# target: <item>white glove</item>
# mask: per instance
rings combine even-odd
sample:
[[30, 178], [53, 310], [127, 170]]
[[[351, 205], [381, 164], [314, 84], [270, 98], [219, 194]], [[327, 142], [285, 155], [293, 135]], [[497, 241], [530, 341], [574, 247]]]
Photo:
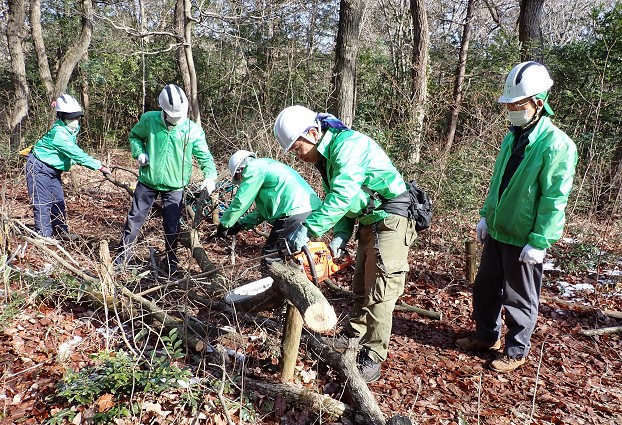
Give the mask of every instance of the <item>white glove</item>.
[[339, 234], [335, 235], [331, 242], [330, 241], [329, 247], [331, 254], [334, 258], [340, 258], [346, 246], [349, 239], [349, 235], [339, 233]]
[[138, 163], [140, 167], [143, 167], [149, 164], [149, 158], [147, 154], [143, 153], [142, 153], [138, 155], [137, 160]]
[[207, 191], [208, 194], [211, 194], [215, 189], [215, 184], [214, 179], [210, 178], [205, 178], [203, 182], [201, 183], [200, 188], [201, 191]]
[[487, 224], [485, 218], [482, 217], [476, 227], [477, 242], [481, 244], [483, 244], [486, 237], [488, 233], [487, 228], [488, 230]]
[[544, 258], [546, 254], [546, 250], [541, 250], [533, 247], [528, 244], [523, 248], [518, 260], [530, 265], [539, 264], [543, 263]]

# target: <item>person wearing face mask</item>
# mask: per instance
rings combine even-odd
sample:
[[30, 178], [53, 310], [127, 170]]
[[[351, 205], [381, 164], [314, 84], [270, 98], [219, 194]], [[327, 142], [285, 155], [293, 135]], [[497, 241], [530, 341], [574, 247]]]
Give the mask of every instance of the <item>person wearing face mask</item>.
[[326, 113], [316, 113], [305, 107], [296, 105], [284, 109], [275, 120], [274, 133], [283, 150], [292, 154], [302, 161], [313, 163], [319, 172], [326, 195], [322, 204], [309, 215], [287, 238], [294, 250], [299, 250], [312, 237], [320, 237], [332, 228], [333, 239], [328, 245], [334, 258], [340, 257], [353, 233], [355, 223], [358, 222], [356, 263], [352, 287], [355, 297], [349, 321], [337, 336], [323, 340], [339, 352], [348, 348], [350, 340], [355, 339], [359, 345], [357, 365], [366, 382], [376, 381], [381, 376], [381, 363], [386, 360], [392, 327], [392, 316], [396, 301], [403, 292], [409, 267], [407, 259], [409, 248], [416, 238], [415, 222], [407, 217], [410, 198], [407, 184], [382, 148], [372, 138], [349, 128], [334, 116]]
[[572, 185], [578, 156], [575, 144], [566, 134], [552, 123], [553, 110], [548, 103], [549, 91], [553, 84], [546, 67], [539, 63], [531, 61], [521, 63], [514, 67], [506, 78], [504, 90], [498, 101], [506, 107], [510, 130], [502, 142], [490, 183], [488, 195], [480, 212], [480, 221], [476, 228], [477, 240], [484, 245], [480, 265], [474, 284], [472, 317], [475, 322], [475, 333], [455, 341], [459, 347], [472, 351], [501, 348], [502, 308], [505, 312], [506, 333], [504, 348], [498, 357], [489, 364], [490, 369], [499, 373], [510, 372], [525, 364], [531, 345], [530, 340], [537, 320], [544, 259], [547, 250], [561, 237], [565, 221], [565, 210]]
[[179, 235], [179, 225], [182, 209], [183, 190], [190, 182], [193, 165], [192, 157], [196, 158], [204, 176], [200, 189], [210, 193], [215, 189], [216, 167], [206, 141], [204, 132], [200, 125], [188, 118], [188, 100], [183, 90], [175, 84], [168, 84], [162, 90], [158, 98], [161, 110], [144, 112], [137, 124], [130, 130], [129, 141], [132, 155], [137, 161], [139, 168], [138, 182], [134, 192], [132, 204], [124, 227], [122, 239], [115, 260], [117, 266], [125, 265], [129, 259], [131, 249], [148, 214], [157, 197], [161, 197], [163, 206], [163, 224], [166, 256], [165, 271], [173, 274], [178, 268], [178, 258], [175, 251]]
[[69, 170], [74, 163], [94, 170], [98, 170], [104, 174], [110, 174], [110, 169], [83, 151], [77, 144], [77, 137], [80, 129], [79, 120], [84, 115], [80, 106], [76, 99], [67, 94], [62, 94], [51, 104], [55, 108], [57, 119], [50, 130], [34, 144], [26, 159], [25, 171], [29, 197], [33, 210], [35, 231], [42, 237], [52, 239], [56, 237], [64, 239], [76, 239], [76, 235], [69, 233], [66, 221], [66, 209], [61, 178], [62, 172]]

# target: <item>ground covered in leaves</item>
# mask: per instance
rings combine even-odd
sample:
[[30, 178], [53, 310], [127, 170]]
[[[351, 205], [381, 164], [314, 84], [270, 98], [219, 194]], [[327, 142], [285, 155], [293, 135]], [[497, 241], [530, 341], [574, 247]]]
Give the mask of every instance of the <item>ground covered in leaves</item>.
[[[606, 311], [622, 311], [622, 231], [619, 219], [587, 220], [571, 216], [564, 239], [551, 251], [537, 328], [532, 338], [533, 347], [526, 365], [512, 374], [501, 375], [485, 367], [495, 353], [469, 353], [455, 347], [454, 340], [470, 332], [471, 284], [465, 279], [463, 241], [472, 236], [476, 211], [436, 214], [433, 228], [421, 234], [410, 254], [411, 269], [402, 302], [443, 314], [440, 321], [412, 312], [396, 311], [389, 358], [382, 366], [382, 378], [369, 386], [386, 418], [400, 413], [419, 424], [622, 424], [622, 340], [620, 332], [590, 337], [581, 334], [582, 330], [622, 325], [622, 320], [607, 316]], [[208, 342], [228, 348], [232, 361], [242, 364], [229, 376], [195, 352], [169, 358], [170, 364], [189, 371], [179, 385], [162, 391], [136, 391], [127, 396], [104, 391], [89, 405], [59, 397], [59, 383], [72, 371], [86, 370], [98, 362], [95, 356], [109, 350], [115, 354], [132, 349], [157, 352], [165, 337], [140, 315], [129, 321], [94, 305], [80, 293], [80, 281], [49, 252], [25, 241], [31, 234], [17, 223], [33, 226], [23, 176], [18, 165], [5, 171], [2, 208], [4, 253], [12, 266], [2, 268], [4, 283], [0, 293], [0, 423], [21, 424], [64, 423], [58, 413], [70, 409], [73, 423], [88, 423], [119, 405], [133, 406], [109, 422], [119, 424], [247, 423], [268, 424], [352, 424], [347, 418], [331, 418], [276, 394], [245, 388], [245, 379], [278, 384], [279, 335], [264, 328], [259, 320], [252, 324], [206, 305], [188, 300], [184, 288], [163, 285], [167, 279], [156, 278], [148, 253], [163, 250], [161, 223], [156, 213], [145, 226], [134, 269], [115, 276], [115, 282], [135, 292], [142, 292], [170, 314], [209, 324]], [[131, 198], [122, 189], [102, 179], [99, 173], [79, 168], [73, 189], [66, 173], [69, 226], [80, 239], [49, 248], [61, 258], [95, 277], [99, 272], [100, 241], [118, 242]], [[232, 247], [237, 264], [260, 254], [264, 236], [252, 231], [240, 233], [235, 242], [214, 238], [215, 226], [205, 221], [200, 225], [201, 243], [216, 266], [232, 264]], [[302, 345], [293, 384], [340, 400], [344, 391], [334, 372], [326, 369]], [[257, 263], [251, 262], [222, 271], [236, 285], [259, 277]], [[322, 283], [321, 289], [344, 323], [351, 302], [347, 296]], [[352, 272], [349, 268], [335, 277], [336, 284], [347, 291]], [[200, 271], [181, 248], [184, 269], [191, 275]], [[134, 179], [131, 173], [118, 170], [113, 177], [131, 186]], [[256, 316], [281, 322], [282, 308]], [[127, 154], [120, 152], [110, 163], [127, 161]], [[206, 280], [192, 282], [198, 292]], [[556, 303], [554, 297], [573, 303]]]

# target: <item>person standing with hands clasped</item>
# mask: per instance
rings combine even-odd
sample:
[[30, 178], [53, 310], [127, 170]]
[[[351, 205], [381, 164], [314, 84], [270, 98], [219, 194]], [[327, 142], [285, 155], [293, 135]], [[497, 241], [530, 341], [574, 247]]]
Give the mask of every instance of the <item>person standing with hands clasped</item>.
[[576, 146], [566, 134], [552, 123], [553, 111], [548, 103], [549, 91], [553, 84], [546, 67], [536, 62], [523, 62], [514, 67], [506, 78], [504, 90], [499, 100], [506, 108], [511, 127], [503, 141], [495, 165], [486, 200], [480, 212], [481, 219], [476, 229], [478, 243], [484, 243], [481, 261], [473, 289], [473, 316], [476, 326], [475, 334], [456, 341], [457, 346], [469, 350], [501, 349], [502, 308], [507, 328], [503, 353], [488, 365], [492, 370], [503, 373], [513, 371], [524, 364], [531, 346], [530, 340], [537, 321], [544, 260], [547, 250], [561, 237], [565, 221], [565, 209], [572, 186], [577, 160]]
[[133, 201], [124, 227], [122, 240], [115, 261], [117, 265], [124, 264], [128, 259], [131, 248], [157, 197], [161, 196], [163, 205], [163, 224], [168, 272], [172, 273], [177, 270], [178, 260], [175, 250], [179, 235], [179, 225], [182, 209], [183, 190], [190, 182], [193, 164], [192, 157], [196, 158], [205, 177], [200, 189], [211, 193], [215, 188], [216, 168], [201, 126], [188, 118], [188, 100], [183, 90], [175, 84], [170, 84], [164, 87], [158, 99], [161, 110], [145, 112], [130, 132], [129, 139], [132, 155], [137, 160], [139, 167], [138, 183], [134, 192]]
[[[278, 251], [278, 240], [290, 234], [302, 223], [309, 214], [321, 204], [321, 200], [305, 180], [293, 169], [285, 164], [269, 158], [257, 158], [255, 153], [244, 150], [239, 150], [232, 155], [228, 164], [233, 183], [239, 185], [237, 192], [228, 209], [223, 213], [216, 235], [220, 237], [233, 235], [242, 230], [248, 230], [265, 221], [271, 223], [272, 227], [262, 253], [267, 254]], [[244, 215], [255, 202], [256, 210]], [[264, 268], [267, 262], [264, 258], [262, 262]]]
[[416, 237], [414, 220], [407, 219], [410, 200], [407, 185], [387, 155], [375, 141], [363, 134], [350, 129], [332, 115], [323, 113], [318, 114], [303, 106], [295, 105], [284, 109], [277, 117], [274, 129], [275, 135], [283, 150], [306, 162], [314, 163], [320, 174], [326, 195], [322, 204], [289, 236], [288, 240], [293, 249], [298, 250], [312, 237], [320, 237], [332, 228], [333, 238], [329, 245], [333, 257], [339, 258], [352, 235], [355, 222], [359, 223], [356, 262], [352, 287], [355, 299], [349, 322], [337, 337], [324, 340], [338, 350], [346, 350], [350, 339], [358, 339], [360, 349], [357, 358], [357, 365], [366, 382], [372, 382], [380, 378], [382, 361], [386, 360], [392, 327], [392, 316], [396, 301], [403, 292], [409, 266], [407, 260], [409, 247]]
[[74, 239], [78, 236], [69, 233], [66, 221], [66, 211], [61, 178], [62, 172], [69, 170], [74, 163], [101, 172], [105, 175], [110, 174], [110, 170], [99, 161], [86, 154], [77, 144], [77, 137], [80, 130], [79, 120], [84, 115], [80, 106], [76, 99], [67, 94], [62, 94], [52, 104], [56, 111], [57, 119], [50, 130], [34, 144], [27, 158], [25, 167], [28, 192], [34, 215], [34, 229], [41, 237], [52, 238], [56, 236], [66, 239]]

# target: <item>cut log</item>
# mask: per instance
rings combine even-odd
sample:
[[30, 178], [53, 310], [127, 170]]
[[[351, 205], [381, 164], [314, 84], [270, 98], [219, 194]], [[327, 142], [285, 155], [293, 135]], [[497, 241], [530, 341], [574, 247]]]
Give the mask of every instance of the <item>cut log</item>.
[[305, 324], [309, 329], [319, 332], [327, 331], [334, 328], [337, 323], [337, 318], [333, 308], [328, 302], [320, 290], [310, 282], [304, 273], [297, 267], [281, 262], [273, 262], [268, 268], [269, 275], [274, 279], [273, 286], [287, 298], [300, 312], [304, 320]]
[[471, 239], [465, 240], [465, 274], [466, 278], [469, 283], [473, 283], [475, 279], [476, 273], [476, 241]]
[[294, 377], [294, 371], [299, 350], [303, 321], [301, 314], [292, 304], [288, 304], [287, 308], [285, 324], [282, 337], [281, 358], [279, 366], [281, 371], [281, 378], [282, 382], [288, 382]]

